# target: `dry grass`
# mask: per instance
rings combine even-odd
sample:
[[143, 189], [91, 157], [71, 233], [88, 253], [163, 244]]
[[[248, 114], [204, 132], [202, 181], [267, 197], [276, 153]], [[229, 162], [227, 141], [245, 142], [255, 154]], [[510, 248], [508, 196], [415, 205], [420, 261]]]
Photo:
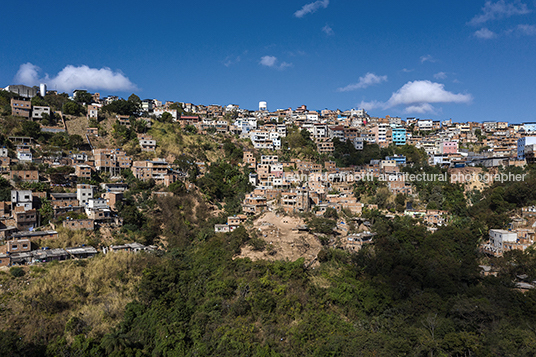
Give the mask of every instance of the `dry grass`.
[[[207, 160], [211, 162], [215, 162], [224, 157], [222, 146], [223, 136], [217, 135], [185, 134], [177, 123], [167, 123], [153, 122], [152, 128], [148, 132], [157, 142], [157, 147], [156, 152], [146, 153], [140, 153], [135, 156], [135, 160], [144, 160], [159, 157], [166, 158], [169, 162], [173, 162], [176, 158], [183, 154], [188, 154], [200, 160]], [[106, 118], [98, 124], [108, 133], [105, 137], [89, 137], [94, 148], [105, 148], [116, 147], [111, 136], [113, 124], [116, 118], [106, 114]], [[66, 121], [67, 129], [70, 135], [76, 134], [81, 135], [85, 140], [88, 123], [86, 117], [78, 117]], [[123, 149], [128, 149], [128, 143]]]
[[[5, 288], [0, 294], [4, 307], [1, 314], [5, 323], [5, 328], [16, 330], [29, 341], [48, 343], [53, 336], [64, 335], [69, 340], [81, 332], [89, 336], [101, 336], [106, 333], [122, 319], [125, 307], [134, 297], [143, 269], [154, 263], [157, 258], [149, 254], [133, 254], [118, 252], [82, 261], [69, 261], [58, 263], [49, 263], [40, 267], [32, 267], [24, 277], [14, 278], [4, 274], [2, 284]], [[66, 324], [71, 318], [70, 328], [66, 328]], [[73, 320], [78, 321], [74, 325]]]
[[66, 128], [67, 126], [67, 131], [69, 135], [73, 135], [77, 134], [85, 138], [86, 132], [87, 132], [88, 122], [87, 118], [85, 116], [83, 117], [75, 117], [71, 119], [65, 120]]
[[35, 242], [41, 247], [60, 248], [66, 248], [71, 247], [80, 246], [84, 244], [91, 245], [96, 245], [96, 237], [94, 231], [80, 230], [70, 230], [59, 226], [56, 230], [58, 233], [58, 238], [54, 239], [39, 240]]
[[154, 122], [152, 127], [148, 132], [157, 142], [156, 156], [161, 157], [165, 157], [171, 161], [183, 154], [187, 154], [201, 160], [205, 157], [212, 162], [224, 157], [221, 141], [223, 140], [222, 137], [209, 135], [193, 134], [184, 134], [178, 124], [174, 124]]

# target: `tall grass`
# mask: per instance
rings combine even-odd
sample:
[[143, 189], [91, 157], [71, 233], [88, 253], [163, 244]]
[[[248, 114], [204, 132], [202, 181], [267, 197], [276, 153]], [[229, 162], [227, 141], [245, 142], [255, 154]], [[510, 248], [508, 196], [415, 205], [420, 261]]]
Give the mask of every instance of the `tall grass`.
[[58, 233], [58, 237], [54, 239], [44, 239], [36, 240], [35, 242], [38, 247], [61, 248], [66, 248], [71, 247], [80, 246], [84, 244], [93, 246], [98, 247], [100, 240], [93, 231], [83, 230], [72, 230], [59, 226], [56, 230]]
[[223, 136], [213, 135], [187, 134], [183, 132], [178, 123], [163, 123], [155, 122], [149, 132], [157, 142], [157, 146], [156, 155], [160, 157], [169, 154], [177, 157], [183, 154], [188, 154], [193, 156], [200, 160], [208, 160], [212, 162], [224, 157], [221, 143], [223, 140]]
[[28, 341], [47, 344], [52, 339], [63, 335], [70, 342], [76, 334], [82, 333], [89, 337], [99, 337], [110, 331], [122, 318], [125, 306], [133, 300], [143, 269], [155, 263], [158, 258], [150, 254], [131, 254], [123, 252], [116, 252], [86, 260], [74, 260], [58, 263], [48, 263], [40, 268], [29, 269], [29, 273], [20, 278], [23, 283], [18, 285], [18, 289], [12, 289], [4, 300], [4, 308], [1, 312], [7, 328], [18, 331]]

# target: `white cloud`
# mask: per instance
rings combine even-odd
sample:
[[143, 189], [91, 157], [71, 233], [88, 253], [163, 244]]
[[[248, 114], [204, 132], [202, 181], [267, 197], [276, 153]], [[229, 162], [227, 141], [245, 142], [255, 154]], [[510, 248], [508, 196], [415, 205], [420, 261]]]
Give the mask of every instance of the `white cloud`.
[[387, 81], [387, 77], [386, 75], [382, 76], [378, 76], [370, 72], [365, 74], [365, 76], [359, 78], [359, 82], [357, 83], [347, 85], [346, 87], [338, 88], [338, 91], [341, 92], [352, 91], [358, 89], [362, 89], [368, 87], [372, 85], [381, 83], [382, 82]]
[[414, 113], [424, 114], [425, 113], [435, 113], [435, 109], [431, 104], [427, 103], [421, 103], [423, 104], [413, 105], [405, 108], [404, 112], [407, 114]]
[[241, 61], [241, 57], [240, 56], [232, 57], [228, 56], [223, 62], [224, 66], [229, 67]]
[[517, 34], [532, 36], [536, 35], [536, 26], [533, 25], [521, 24], [516, 27]]
[[334, 35], [334, 31], [333, 30], [330, 26], [326, 24], [322, 29], [322, 30], [325, 34], [329, 36]]
[[115, 72], [106, 67], [99, 69], [89, 67], [85, 65], [76, 67], [69, 64], [64, 68], [55, 76], [51, 77], [47, 74], [40, 79], [39, 74], [40, 68], [30, 63], [26, 63], [21, 65], [14, 79], [15, 82], [27, 85], [36, 85], [40, 83], [47, 83], [48, 87], [60, 91], [71, 92], [76, 89], [120, 91], [133, 90], [137, 87], [125, 76], [119, 72]]
[[433, 82], [426, 80], [419, 81], [410, 81], [400, 88], [397, 92], [393, 93], [391, 97], [385, 104], [386, 108], [390, 108], [399, 105], [408, 105], [408, 106], [417, 104], [421, 105], [427, 103], [468, 103], [472, 101], [472, 96], [469, 94], [455, 94], [444, 89], [444, 84]]
[[271, 67], [275, 66], [277, 59], [275, 56], [263, 56], [261, 59], [260, 64], [264, 66]]
[[283, 69], [289, 67], [293, 66], [292, 65], [292, 63], [283, 62], [279, 65], [279, 69]]
[[417, 113], [436, 112], [431, 103], [470, 103], [473, 98], [471, 94], [455, 94], [444, 89], [444, 84], [433, 82], [426, 80], [409, 81], [398, 90], [392, 94], [388, 102], [372, 101], [367, 102], [363, 101], [358, 105], [367, 110], [379, 108], [386, 109], [392, 108], [398, 106], [405, 106], [405, 113]]
[[404, 68], [401, 70], [406, 73], [409, 73], [414, 71], [414, 69], [410, 69]]
[[316, 12], [318, 9], [322, 8], [326, 8], [329, 4], [329, 0], [320, 0], [313, 2], [305, 5], [299, 10], [294, 13], [294, 16], [301, 18], [307, 14]]
[[427, 61], [431, 62], [433, 63], [437, 61], [430, 55], [424, 55], [426, 56], [421, 56], [420, 59], [421, 63], [423, 63]]
[[277, 57], [273, 56], [263, 56], [260, 61], [259, 64], [260, 64], [267, 67], [280, 69], [281, 70], [285, 68], [293, 66], [292, 65], [292, 63], [283, 62], [279, 65], [278, 62]]
[[446, 79], [447, 77], [446, 73], [444, 72], [439, 72], [435, 74], [432, 76], [436, 79]]
[[373, 101], [365, 102], [367, 101], [363, 101], [358, 104], [358, 108], [360, 108], [364, 109], [368, 111], [375, 109], [384, 107], [384, 103], [377, 101]]
[[39, 84], [40, 80], [39, 79], [39, 74], [40, 68], [28, 62], [24, 64], [20, 65], [19, 69], [14, 78], [15, 83], [18, 83], [28, 85], [34, 85]]
[[517, 0], [512, 3], [508, 3], [504, 0], [500, 0], [494, 3], [490, 1], [487, 1], [482, 9], [482, 13], [472, 18], [468, 23], [468, 24], [476, 26], [484, 23], [488, 21], [499, 19], [506, 17], [510, 17], [514, 15], [521, 15], [526, 14], [532, 11], [528, 9], [527, 5]]
[[482, 39], [491, 39], [497, 37], [497, 34], [487, 28], [481, 28], [481, 29], [476, 31], [474, 34], [475, 37]]

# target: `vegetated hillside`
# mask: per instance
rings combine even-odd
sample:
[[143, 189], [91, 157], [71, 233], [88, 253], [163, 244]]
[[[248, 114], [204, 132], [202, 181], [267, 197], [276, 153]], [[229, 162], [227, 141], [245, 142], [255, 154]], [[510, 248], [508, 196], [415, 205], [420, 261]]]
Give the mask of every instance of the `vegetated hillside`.
[[200, 134], [191, 129], [187, 130], [182, 128], [176, 123], [168, 123], [154, 122], [151, 128], [148, 132], [157, 142], [157, 156], [159, 152], [166, 155], [171, 155], [177, 158], [184, 155], [194, 158], [199, 161], [214, 162], [228, 158], [229, 154], [224, 147], [225, 143], [231, 143], [236, 148], [238, 155], [234, 155], [233, 159], [236, 163], [242, 160], [242, 156], [243, 149], [250, 146], [249, 140], [245, 141], [239, 140], [228, 135], [218, 134]]
[[[214, 162], [224, 158], [223, 142], [230, 137], [219, 134], [199, 134], [194, 130], [185, 130], [177, 123], [165, 123], [154, 120], [150, 129], [140, 128], [132, 124], [130, 128], [117, 124], [114, 116], [107, 114], [100, 122], [94, 121], [90, 123], [81, 119], [77, 119], [67, 122], [68, 129], [74, 132], [85, 130], [89, 125], [99, 128], [99, 137], [90, 136], [91, 144], [96, 148], [121, 148], [136, 159], [144, 160], [156, 157], [168, 159], [172, 163], [181, 156], [187, 156], [197, 161]], [[142, 152], [139, 147], [138, 134], [150, 136], [157, 142], [156, 152]], [[233, 140], [238, 145], [244, 147], [248, 144]]]
[[[101, 338], [122, 320], [125, 306], [135, 298], [137, 289], [143, 270], [156, 262], [159, 258], [150, 254], [128, 254], [124, 252], [117, 252], [87, 260], [79, 260], [51, 263], [40, 266], [32, 266], [28, 268], [11, 268], [0, 273], [1, 286], [0, 299], [2, 306], [0, 313], [3, 323], [3, 329], [16, 331], [28, 342], [43, 346], [59, 338], [72, 343], [74, 337], [81, 333], [88, 337]], [[4, 345], [4, 357], [16, 351], [7, 352]]]
[[[128, 305], [122, 322], [102, 338], [92, 338], [82, 328], [72, 342], [61, 338], [47, 344], [48, 355], [116, 355], [120, 356], [145, 355], [281, 356], [296, 355], [338, 356], [363, 355], [532, 355], [536, 350], [536, 341], [530, 327], [536, 314], [536, 294], [530, 292], [523, 294], [510, 287], [511, 257], [507, 257], [499, 277], [481, 277], [478, 270], [476, 244], [472, 229], [447, 228], [431, 235], [408, 219], [389, 221], [376, 217], [376, 228], [380, 231], [374, 251], [367, 248], [355, 256], [338, 250], [326, 250], [320, 266], [313, 270], [306, 270], [302, 259], [294, 262], [253, 262], [248, 259], [231, 259], [241, 245], [248, 241], [247, 232], [241, 228], [229, 234], [215, 236], [204, 242], [173, 251], [144, 271], [136, 300]], [[535, 266], [535, 257], [526, 257], [524, 262]], [[77, 333], [71, 323], [66, 325], [66, 332]]]
[[[137, 179], [126, 169], [122, 179], [130, 185], [118, 210], [125, 224], [112, 238], [118, 242], [131, 241], [153, 244], [164, 238], [169, 252], [161, 256], [113, 254], [91, 260], [48, 264], [27, 269], [15, 268], [0, 274], [0, 313], [4, 322], [0, 335], [0, 355], [53, 356], [294, 356], [399, 356], [532, 356], [536, 354], [534, 323], [536, 319], [536, 293], [533, 289], [524, 293], [515, 289], [514, 281], [524, 273], [529, 281], [536, 279], [536, 250], [508, 252], [503, 258], [492, 259], [479, 254], [478, 246], [490, 228], [506, 228], [512, 211], [536, 202], [536, 170], [528, 168], [528, 181], [515, 183], [494, 183], [491, 187], [466, 193], [464, 186], [443, 182], [417, 182], [418, 197], [428, 208], [449, 210], [453, 216], [449, 225], [432, 234], [416, 221], [406, 217], [386, 218], [376, 211], [366, 212], [364, 218], [373, 223], [374, 243], [356, 254], [324, 247], [317, 254], [319, 265], [309, 267], [305, 259], [272, 261], [243, 258], [242, 250], [259, 247], [259, 240], [243, 228], [224, 234], [214, 234], [214, 223], [224, 223], [227, 215], [239, 213], [243, 195], [251, 189], [247, 177], [250, 170], [238, 167], [245, 144], [235, 139], [197, 135], [167, 123], [157, 123], [150, 133], [163, 144], [154, 155], [175, 156], [180, 169], [189, 173], [187, 183], [177, 182], [168, 188], [174, 197], [153, 197], [152, 192], [166, 189]], [[356, 189], [357, 193], [370, 198], [383, 209], [398, 210], [405, 200], [390, 199], [373, 183]], [[294, 133], [291, 150], [304, 157], [316, 158], [310, 139]], [[40, 135], [34, 126], [8, 117], [4, 132]], [[107, 137], [134, 151], [133, 132], [116, 127]], [[337, 150], [338, 160], [351, 164], [365, 160], [365, 156], [343, 147]], [[59, 246], [81, 243], [83, 239], [101, 239], [96, 235], [70, 235], [63, 231]], [[330, 236], [337, 222], [325, 216], [310, 226]], [[213, 161], [201, 177], [192, 161], [209, 159]], [[498, 276], [482, 276], [478, 264], [494, 265]], [[440, 168], [417, 165], [406, 170], [439, 174]], [[49, 139], [68, 145], [62, 135], [43, 137], [43, 144]], [[377, 147], [370, 146], [364, 154], [376, 156]], [[218, 216], [209, 208], [223, 206]]]
[[[226, 234], [214, 234], [200, 221], [192, 225], [186, 218], [191, 212], [169, 227], [168, 234], [182, 237], [166, 255], [155, 258], [146, 266], [132, 302], [127, 305], [120, 323], [93, 332], [82, 323], [84, 315], [69, 315], [54, 319], [55, 309], [49, 317], [58, 326], [44, 339], [34, 339], [22, 322], [10, 325], [3, 335], [2, 355], [16, 351], [45, 351], [48, 356], [81, 355], [151, 356], [196, 355], [229, 356], [310, 356], [396, 356], [400, 355], [487, 356], [530, 356], [536, 354], [536, 337], [532, 329], [536, 314], [536, 292], [531, 290], [524, 293], [514, 288], [515, 277], [525, 273], [528, 279], [536, 279], [536, 254], [534, 250], [509, 252], [502, 258], [490, 259], [480, 255], [478, 248], [481, 237], [511, 209], [536, 202], [533, 186], [536, 176], [527, 182], [504, 185], [497, 183], [482, 193], [481, 199], [471, 207], [456, 207], [463, 216], [456, 214], [451, 225], [432, 234], [408, 217], [385, 218], [375, 211], [366, 214], [365, 218], [373, 223], [372, 230], [377, 232], [374, 243], [355, 254], [336, 249], [322, 249], [318, 255], [320, 265], [307, 269], [303, 258], [296, 261], [267, 261], [236, 258], [244, 245], [252, 244], [252, 238], [243, 227]], [[4, 281], [18, 284], [19, 297], [36, 291], [35, 301], [40, 302], [48, 296], [57, 296], [58, 292], [39, 285], [37, 278], [25, 286], [25, 277], [6, 277]], [[92, 289], [75, 276], [75, 284], [83, 287], [69, 295], [72, 300], [89, 301], [84, 296]], [[498, 276], [482, 276], [478, 264], [492, 264], [497, 270]], [[165, 203], [169, 209], [185, 209], [186, 200]], [[114, 292], [116, 282], [101, 277]], [[53, 307], [61, 312], [61, 298]], [[114, 276], [115, 269], [108, 269], [107, 276]], [[126, 281], [118, 274], [117, 281]], [[21, 321], [30, 320], [25, 314]], [[483, 221], [482, 214], [490, 217]]]

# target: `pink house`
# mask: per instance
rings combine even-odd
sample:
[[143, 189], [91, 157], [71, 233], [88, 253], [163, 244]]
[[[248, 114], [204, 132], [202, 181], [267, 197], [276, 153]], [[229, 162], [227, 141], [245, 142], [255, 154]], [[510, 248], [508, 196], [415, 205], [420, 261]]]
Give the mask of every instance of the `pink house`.
[[451, 141], [449, 142], [442, 142], [441, 145], [441, 153], [444, 154], [456, 154], [458, 150], [458, 142]]

